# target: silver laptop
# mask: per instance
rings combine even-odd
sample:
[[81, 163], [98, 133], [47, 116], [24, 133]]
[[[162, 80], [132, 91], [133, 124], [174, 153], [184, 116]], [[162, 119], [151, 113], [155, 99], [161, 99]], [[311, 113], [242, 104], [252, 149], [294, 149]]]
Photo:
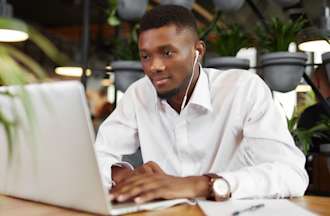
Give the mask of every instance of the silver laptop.
[[[139, 205], [133, 203], [129, 204], [112, 205], [109, 199], [108, 193], [102, 182], [94, 150], [94, 135], [83, 87], [79, 82], [73, 81], [29, 85], [26, 87], [31, 103], [33, 111], [33, 126], [28, 120], [26, 113], [23, 108], [21, 100], [12, 100], [0, 93], [0, 111], [11, 120], [18, 120], [17, 129], [14, 136], [12, 153], [9, 155], [8, 141], [4, 127], [0, 123], [0, 193], [3, 194], [26, 199], [105, 215], [110, 214], [115, 215], [128, 213], [136, 211], [147, 210], [162, 208], [185, 202], [190, 203], [188, 199], [180, 199], [148, 203]], [[8, 90], [13, 93], [17, 92], [18, 87], [0, 87], [1, 92]]]

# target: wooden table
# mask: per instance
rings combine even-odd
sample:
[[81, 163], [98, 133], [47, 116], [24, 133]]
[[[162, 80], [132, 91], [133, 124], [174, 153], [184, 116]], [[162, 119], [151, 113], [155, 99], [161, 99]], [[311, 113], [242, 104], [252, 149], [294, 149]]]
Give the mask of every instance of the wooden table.
[[[77, 216], [82, 216], [93, 215], [86, 213], [62, 208], [39, 203], [32, 202], [1, 195], [0, 196], [0, 215], [16, 216], [45, 215], [49, 215], [53, 216], [57, 215], [62, 216], [70, 215]], [[302, 198], [297, 198], [290, 200], [293, 202], [304, 208], [309, 210], [320, 215], [330, 215], [330, 197], [305, 196]], [[142, 212], [129, 215], [132, 216], [151, 216], [176, 215], [180, 215], [199, 216], [204, 215], [200, 208], [197, 206], [181, 205], [178, 206], [162, 210], [150, 212]]]

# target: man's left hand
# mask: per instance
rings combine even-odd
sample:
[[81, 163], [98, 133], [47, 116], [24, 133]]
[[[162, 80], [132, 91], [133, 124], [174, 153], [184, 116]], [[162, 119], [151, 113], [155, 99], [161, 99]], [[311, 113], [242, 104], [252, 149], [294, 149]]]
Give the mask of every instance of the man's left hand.
[[111, 192], [111, 199], [116, 201], [122, 202], [130, 200], [134, 200], [134, 202], [141, 203], [156, 199], [163, 199], [186, 198], [203, 197], [207, 196], [209, 187], [208, 182], [208, 178], [204, 176], [200, 176], [178, 177], [167, 175], [160, 174], [156, 174], [144, 173], [146, 174], [136, 175], [132, 176], [126, 179], [113, 188]]

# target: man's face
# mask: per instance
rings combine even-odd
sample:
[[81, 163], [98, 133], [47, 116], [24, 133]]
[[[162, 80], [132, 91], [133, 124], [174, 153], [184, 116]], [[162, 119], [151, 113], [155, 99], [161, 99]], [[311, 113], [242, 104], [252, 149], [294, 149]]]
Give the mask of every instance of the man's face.
[[184, 92], [190, 78], [192, 72], [194, 57], [195, 59], [195, 44], [196, 40], [192, 32], [188, 29], [180, 29], [179, 31], [175, 25], [169, 25], [158, 28], [152, 29], [145, 31], [140, 34], [138, 43], [139, 47], [141, 60], [144, 72], [151, 80], [160, 98], [168, 98], [177, 94], [179, 91]]

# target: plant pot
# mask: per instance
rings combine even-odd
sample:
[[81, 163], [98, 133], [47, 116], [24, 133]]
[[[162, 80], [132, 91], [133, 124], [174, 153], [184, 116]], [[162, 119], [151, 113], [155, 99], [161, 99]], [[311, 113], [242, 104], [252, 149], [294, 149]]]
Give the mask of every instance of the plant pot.
[[195, 0], [160, 0], [160, 4], [163, 5], [170, 4], [183, 6], [189, 9], [191, 9], [193, 4], [194, 4]]
[[206, 60], [205, 66], [207, 67], [214, 68], [222, 70], [233, 69], [249, 69], [249, 61], [248, 59], [232, 57], [217, 57], [213, 58]]
[[113, 70], [115, 77], [115, 85], [116, 89], [125, 92], [126, 90], [132, 83], [141, 78], [145, 76], [144, 75], [142, 67], [140, 62], [138, 61], [115, 61], [111, 63], [112, 72]]
[[330, 143], [326, 144], [320, 144], [320, 152], [323, 153], [330, 153]]
[[131, 21], [137, 20], [141, 18], [144, 14], [146, 10], [148, 2], [148, 0], [133, 0], [135, 1], [129, 0], [118, 0], [118, 9], [117, 9], [119, 17], [124, 20]]
[[274, 0], [275, 2], [283, 8], [286, 8], [294, 5], [298, 3], [300, 0]]
[[273, 52], [275, 53], [264, 54], [261, 58], [262, 76], [264, 80], [270, 88], [271, 90], [275, 91], [284, 92], [288, 92], [293, 90], [296, 88], [300, 81], [304, 72], [305, 67], [305, 63], [307, 60], [307, 54], [299, 52], [295, 53], [285, 52]]
[[238, 11], [236, 10], [240, 9], [244, 2], [244, 0], [213, 0], [213, 4], [214, 4], [217, 11], [222, 11], [226, 12], [233, 11]]
[[330, 52], [325, 52], [327, 53], [323, 53], [322, 56], [322, 61], [325, 66], [328, 80], [330, 83]]

